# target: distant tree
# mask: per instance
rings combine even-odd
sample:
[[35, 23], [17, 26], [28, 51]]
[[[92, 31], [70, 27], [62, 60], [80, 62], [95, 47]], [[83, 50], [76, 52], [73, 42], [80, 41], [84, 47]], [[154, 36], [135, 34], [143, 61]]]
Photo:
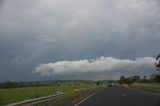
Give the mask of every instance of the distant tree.
[[135, 82], [140, 80], [142, 78], [140, 76], [136, 75], [135, 76], [125, 77], [126, 76], [121, 76], [119, 82], [119, 84], [131, 84]]
[[155, 82], [160, 82], [160, 75], [156, 75], [154, 79]]
[[121, 84], [123, 84], [125, 80], [125, 76], [121, 76], [119, 82]]
[[96, 84], [98, 87], [100, 85], [101, 81], [97, 81]]
[[132, 77], [129, 77], [125, 79], [124, 82], [126, 84], [132, 84], [133, 82]]
[[143, 76], [143, 78], [139, 81], [143, 83], [148, 83], [149, 81], [147, 78], [147, 76]]
[[133, 83], [140, 80], [142, 78], [140, 76], [136, 75], [132, 77], [132, 81]]
[[145, 76], [142, 78], [146, 80], [148, 78]]
[[154, 74], [150, 75], [150, 80], [154, 80], [156, 75], [157, 74]]

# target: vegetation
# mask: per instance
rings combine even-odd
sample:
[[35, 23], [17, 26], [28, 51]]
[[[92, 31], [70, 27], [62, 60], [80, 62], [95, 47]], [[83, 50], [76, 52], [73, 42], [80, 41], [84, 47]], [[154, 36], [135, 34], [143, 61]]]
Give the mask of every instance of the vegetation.
[[[156, 65], [157, 71], [159, 71], [160, 72], [160, 54], [156, 57], [155, 67]], [[159, 74], [154, 74], [150, 77], [153, 78], [150, 80], [154, 80], [156, 82], [160, 82], [160, 74], [159, 72]]]
[[123, 76], [121, 76], [119, 81], [117, 81], [121, 84], [131, 84], [137, 81], [138, 81], [142, 80], [140, 76], [136, 75], [136, 76], [127, 77]]
[[13, 82], [9, 81], [3, 82], [0, 83], [0, 89], [3, 89], [1, 88], [5, 89], [16, 88], [31, 87], [41, 87], [44, 86], [42, 87], [49, 86], [56, 86], [67, 85], [65, 84], [70, 85], [74, 84], [72, 83], [79, 85], [79, 83], [92, 84], [96, 83], [94, 81], [90, 81], [78, 80], [54, 80], [52, 81], [41, 81], [27, 82]]
[[51, 95], [57, 92], [58, 91], [63, 92], [64, 94], [64, 101], [69, 100], [75, 96], [75, 89], [82, 89], [86, 88], [87, 89], [93, 87], [97, 86], [96, 85], [96, 82], [90, 81], [80, 81], [82, 82], [76, 81], [63, 81], [67, 83], [57, 83], [56, 85], [48, 86], [44, 86], [44, 85], [40, 87], [30, 87], [14, 88], [4, 89], [4, 88], [2, 89], [1, 87], [0, 92], [0, 106], [16, 102], [24, 100], [29, 99], [35, 98], [43, 96]]
[[131, 85], [130, 86], [130, 87], [140, 89], [151, 92], [152, 93], [156, 95], [159, 95], [160, 97], [160, 83], [135, 83]]
[[42, 96], [50, 95], [58, 91], [69, 92], [71, 92], [69, 88], [65, 86], [61, 87], [55, 86], [51, 86], [47, 87], [29, 87], [21, 88], [5, 89], [0, 89], [0, 104], [2, 105], [11, 103], [24, 100], [29, 99], [30, 99]]
[[132, 84], [136, 82], [139, 83], [160, 83], [160, 75], [152, 74], [148, 80], [146, 76], [145, 76], [141, 78], [141, 77], [137, 75], [128, 77], [122, 76], [121, 75], [119, 82], [118, 80], [119, 84]]
[[160, 53], [156, 58], [155, 67], [156, 65], [157, 71], [160, 71]]
[[[129, 77], [121, 76], [119, 82], [118, 80], [119, 84], [131, 84], [136, 82], [143, 83], [160, 83], [160, 74], [152, 74], [148, 80], [146, 76], [145, 75], [142, 79], [141, 77], [137, 75], [138, 76], [131, 76]], [[156, 58], [155, 66], [158, 72], [159, 71], [160, 73], [160, 53]]]

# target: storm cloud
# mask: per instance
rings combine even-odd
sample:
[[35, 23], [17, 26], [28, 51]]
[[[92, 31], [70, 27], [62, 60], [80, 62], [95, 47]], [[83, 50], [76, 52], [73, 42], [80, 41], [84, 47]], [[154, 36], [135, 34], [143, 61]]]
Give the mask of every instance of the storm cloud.
[[[126, 58], [132, 61], [138, 57], [155, 57], [160, 51], [159, 47], [160, 31], [159, 32], [160, 24], [160, 4], [159, 0], [89, 0], [40, 0], [36, 1], [30, 0], [13, 0], [15, 1], [8, 0], [4, 0], [1, 2], [0, 0], [0, 80], [40, 80], [45, 78], [52, 79], [52, 77], [41, 76], [36, 74], [32, 74], [32, 72], [38, 65], [46, 63], [50, 63], [63, 62], [63, 60], [70, 62], [78, 60], [88, 60], [102, 56], [107, 57], [116, 57], [122, 60]], [[63, 77], [61, 76], [54, 76], [53, 79], [60, 79]], [[64, 80], [74, 76], [70, 75], [71, 76], [63, 76]], [[145, 68], [141, 74], [144, 75], [151, 73], [146, 73]], [[109, 76], [114, 77], [115, 73], [112, 71]], [[154, 67], [150, 72], [155, 72]], [[139, 74], [135, 70], [135, 73], [129, 73], [132, 74]], [[123, 71], [119, 71], [120, 74], [124, 72]]]
[[[118, 59], [111, 57], [100, 57], [100, 58], [89, 60], [70, 61], [59, 61], [55, 63], [52, 63], [42, 64], [34, 69], [36, 70], [32, 72], [35, 73], [39, 73], [44, 76], [57, 75], [77, 75], [81, 74], [83, 79], [83, 74], [88, 74], [88, 75], [92, 73], [96, 74], [99, 79], [106, 71], [106, 78], [107, 76], [107, 72], [111, 72], [113, 71], [115, 73], [119, 73], [119, 71], [128, 71], [129, 74], [131, 70], [132, 71], [137, 71], [137, 70], [141, 72], [142, 71], [146, 70], [146, 71], [154, 68], [155, 59], [151, 57], [149, 57], [137, 58], [136, 60], [122, 59]], [[95, 78], [90, 78], [93, 79]], [[143, 71], [142, 73], [144, 73]]]

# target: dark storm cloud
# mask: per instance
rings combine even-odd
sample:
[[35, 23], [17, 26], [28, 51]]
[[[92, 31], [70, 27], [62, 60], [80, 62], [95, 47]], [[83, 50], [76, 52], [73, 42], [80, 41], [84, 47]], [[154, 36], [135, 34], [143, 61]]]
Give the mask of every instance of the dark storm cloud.
[[[101, 56], [108, 57], [116, 57], [122, 59], [128, 59], [126, 58], [134, 59], [138, 57], [151, 57], [155, 56], [159, 53], [159, 49], [160, 41], [159, 43], [160, 35], [159, 29], [160, 27], [160, 7], [158, 0], [151, 1], [147, 0], [98, 0], [53, 0], [40, 0], [36, 1], [30, 0], [17, 0], [11, 1], [7, 0], [1, 2], [0, 13], [0, 75], [2, 76], [0, 80], [26, 80], [39, 79], [44, 78], [37, 75], [30, 73], [40, 64], [46, 64], [51, 62], [54, 63], [58, 61], [63, 61], [86, 60], [96, 58]], [[68, 76], [65, 78], [72, 78], [72, 75]], [[117, 76], [113, 71], [112, 76]], [[62, 77], [53, 77], [59, 79]], [[98, 79], [102, 76], [97, 76]]]

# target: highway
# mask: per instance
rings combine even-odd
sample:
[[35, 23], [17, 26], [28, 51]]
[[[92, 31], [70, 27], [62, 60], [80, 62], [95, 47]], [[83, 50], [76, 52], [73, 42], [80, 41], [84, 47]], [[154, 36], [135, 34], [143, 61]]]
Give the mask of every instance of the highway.
[[112, 87], [104, 88], [104, 89], [95, 94], [91, 96], [85, 100], [77, 104], [77, 106], [160, 106], [160, 96], [156, 96], [144, 91], [134, 89], [130, 88], [118, 87], [114, 86]]

